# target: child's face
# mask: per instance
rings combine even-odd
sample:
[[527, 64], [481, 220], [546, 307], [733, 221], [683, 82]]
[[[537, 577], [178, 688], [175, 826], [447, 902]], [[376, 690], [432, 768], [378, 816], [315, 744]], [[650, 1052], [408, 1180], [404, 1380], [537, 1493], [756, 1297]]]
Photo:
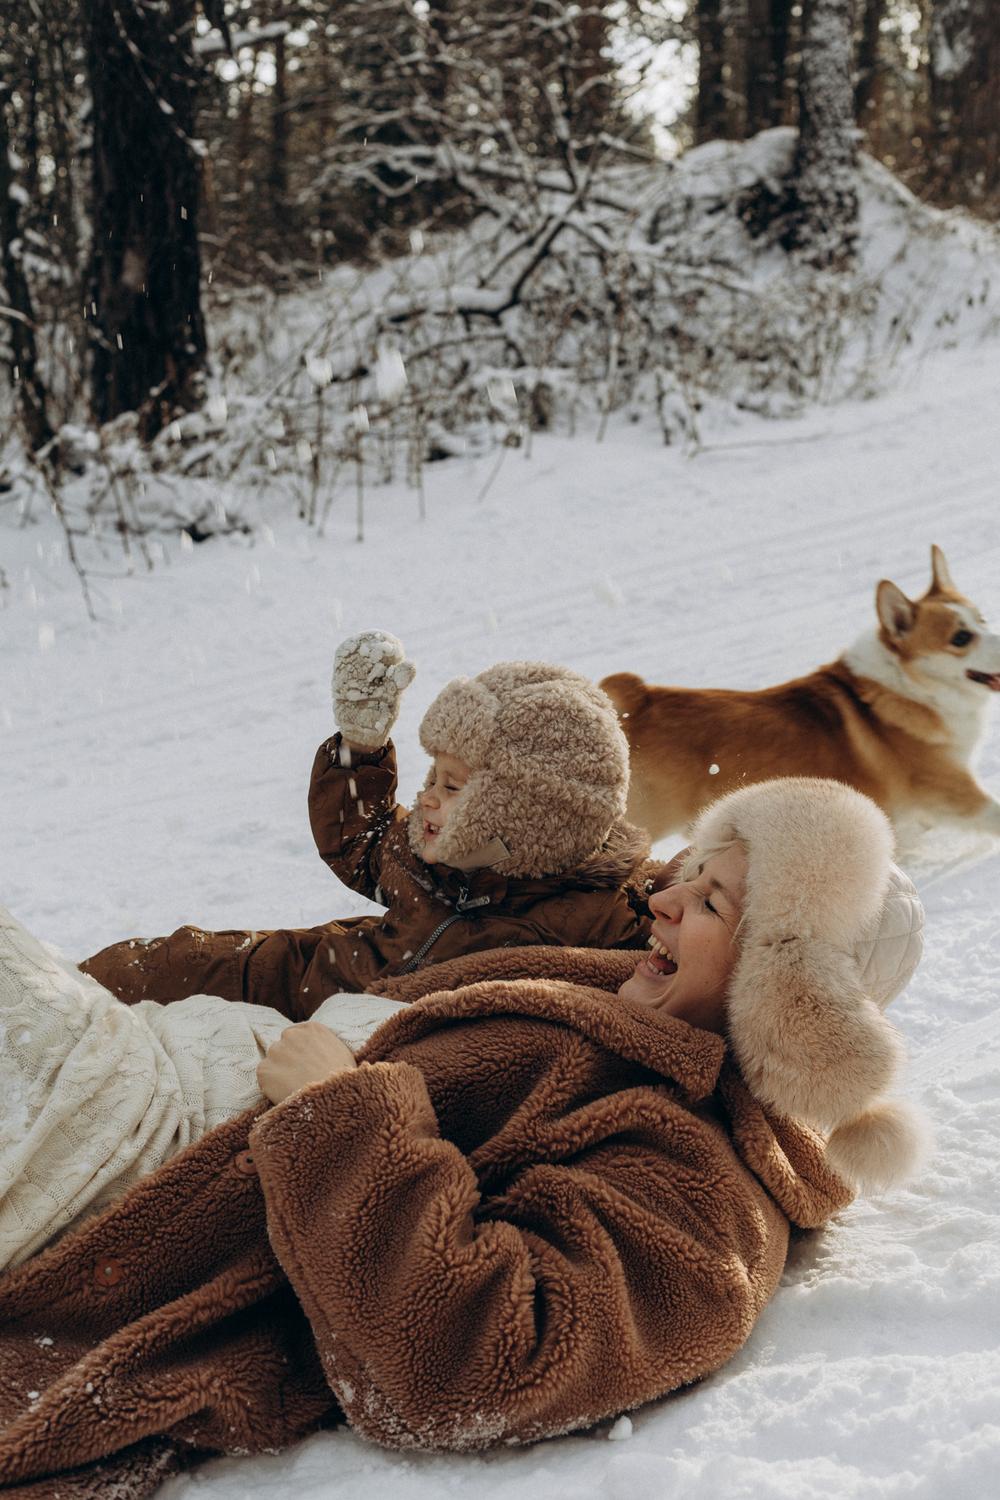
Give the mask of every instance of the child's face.
[[423, 819], [424, 859], [430, 863], [434, 862], [436, 844], [452, 810], [456, 799], [471, 775], [471, 768], [463, 761], [452, 755], [441, 753], [434, 757], [432, 777], [429, 786], [422, 790], [418, 799]]

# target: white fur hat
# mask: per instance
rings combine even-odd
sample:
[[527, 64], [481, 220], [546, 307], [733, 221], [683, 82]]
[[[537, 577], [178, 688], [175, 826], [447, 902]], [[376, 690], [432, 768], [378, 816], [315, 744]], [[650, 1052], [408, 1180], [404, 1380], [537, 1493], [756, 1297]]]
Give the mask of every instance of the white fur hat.
[[857, 1186], [871, 1190], [887, 1187], [911, 1173], [922, 1152], [926, 1130], [913, 1107], [887, 1097], [902, 1059], [902, 1043], [880, 1010], [902, 989], [916, 966], [922, 946], [923, 911], [912, 883], [892, 862], [893, 838], [888, 819], [870, 799], [838, 781], [805, 777], [777, 779], [739, 789], [704, 809], [692, 831], [692, 857], [737, 838], [747, 849], [746, 901], [740, 930], [741, 950], [730, 987], [727, 1007], [729, 1040], [749, 1087], [765, 1105], [829, 1131], [826, 1156], [835, 1170]]
[[[625, 809], [628, 783], [628, 745], [610, 699], [590, 681], [565, 667], [535, 662], [508, 662], [495, 665], [473, 678], [454, 679], [431, 703], [420, 725], [420, 741], [428, 754], [449, 753], [466, 762], [472, 770], [437, 841], [435, 860], [464, 870], [485, 865], [508, 877], [540, 877], [570, 871], [596, 853]], [[411, 815], [408, 834], [414, 851], [423, 857], [423, 817], [418, 804]]]

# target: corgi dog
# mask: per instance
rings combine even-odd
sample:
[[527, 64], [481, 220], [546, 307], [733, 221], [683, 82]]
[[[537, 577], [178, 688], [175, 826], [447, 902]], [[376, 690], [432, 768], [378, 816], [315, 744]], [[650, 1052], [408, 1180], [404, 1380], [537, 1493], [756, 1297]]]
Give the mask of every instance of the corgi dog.
[[838, 778], [870, 796], [896, 824], [927, 826], [950, 819], [974, 832], [1000, 836], [1000, 803], [981, 787], [969, 769], [984, 733], [991, 693], [1000, 692], [1000, 636], [989, 631], [979, 610], [955, 586], [942, 550], [931, 548], [932, 582], [922, 598], [911, 600], [890, 580], [881, 580], [874, 595], [878, 627], [866, 633], [837, 660], [805, 676], [754, 692], [649, 685], [632, 673], [610, 675], [599, 684], [614, 702], [630, 745], [631, 769], [628, 816], [655, 840], [685, 827], [706, 804], [739, 786], [785, 775]]

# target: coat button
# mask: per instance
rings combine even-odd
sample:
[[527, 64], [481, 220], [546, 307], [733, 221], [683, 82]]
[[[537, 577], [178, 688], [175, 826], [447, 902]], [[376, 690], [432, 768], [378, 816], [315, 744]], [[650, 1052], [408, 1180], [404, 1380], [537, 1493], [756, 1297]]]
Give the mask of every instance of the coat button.
[[123, 1277], [124, 1271], [120, 1261], [110, 1258], [103, 1258], [95, 1264], [93, 1275], [94, 1282], [101, 1286], [111, 1286], [117, 1284]]
[[251, 1151], [247, 1150], [240, 1153], [234, 1158], [234, 1164], [236, 1168], [241, 1174], [249, 1176], [256, 1174], [256, 1167], [253, 1155]]

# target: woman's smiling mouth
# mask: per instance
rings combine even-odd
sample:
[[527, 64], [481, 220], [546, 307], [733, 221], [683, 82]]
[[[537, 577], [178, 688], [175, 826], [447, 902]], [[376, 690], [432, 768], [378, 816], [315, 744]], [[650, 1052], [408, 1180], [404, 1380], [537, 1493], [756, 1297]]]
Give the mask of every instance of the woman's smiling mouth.
[[650, 952], [645, 961], [647, 968], [653, 973], [659, 975], [671, 975], [677, 972], [678, 965], [670, 949], [654, 936], [650, 936], [649, 941]]

